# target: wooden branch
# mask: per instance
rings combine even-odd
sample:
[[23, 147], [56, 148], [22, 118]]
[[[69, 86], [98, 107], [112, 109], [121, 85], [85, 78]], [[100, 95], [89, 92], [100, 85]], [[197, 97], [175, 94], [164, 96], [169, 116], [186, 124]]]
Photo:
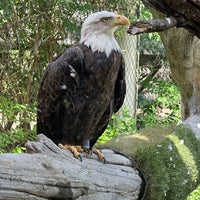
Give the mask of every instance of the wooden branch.
[[25, 145], [29, 153], [19, 154], [0, 154], [0, 161], [1, 165], [0, 170], [0, 200], [10, 199], [9, 200], [19, 199], [17, 200], [34, 199], [40, 200], [49, 199], [75, 199], [79, 200], [94, 199], [110, 199], [137, 200], [140, 192], [142, 181], [136, 170], [132, 167], [132, 163], [128, 158], [118, 154], [111, 150], [102, 150], [108, 163], [104, 164], [101, 161], [97, 160], [97, 156], [93, 155], [83, 154], [83, 162], [81, 162], [72, 156], [71, 152], [58, 148], [53, 142], [43, 135], [38, 135], [38, 141], [34, 142], [29, 142]]
[[132, 35], [134, 35], [144, 33], [155, 32], [159, 32], [176, 26], [179, 22], [177, 19], [173, 17], [168, 17], [170, 18], [158, 19], [150, 21], [146, 21], [132, 22], [127, 32], [128, 33]]
[[[152, 8], [178, 21], [176, 25], [176, 27], [182, 27], [186, 29], [190, 32], [192, 33], [199, 38], [200, 38], [200, 11], [199, 7], [200, 5], [200, 1], [198, 0], [186, 0], [188, 1], [179, 0], [173, 1], [175, 0], [164, 0], [160, 1], [154, 0], [142, 0], [143, 2]], [[167, 28], [163, 27], [159, 30], [158, 31], [165, 30]], [[138, 31], [138, 34], [143, 32]], [[154, 30], [154, 31], [158, 32], [156, 31], [158, 30]]]

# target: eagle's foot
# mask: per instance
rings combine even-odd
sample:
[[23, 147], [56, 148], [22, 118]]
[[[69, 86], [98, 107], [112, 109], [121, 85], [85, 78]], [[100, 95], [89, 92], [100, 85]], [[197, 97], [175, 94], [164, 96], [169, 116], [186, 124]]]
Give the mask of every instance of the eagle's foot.
[[103, 153], [98, 149], [94, 148], [92, 148], [92, 152], [98, 156], [98, 158], [104, 162], [105, 165], [106, 161], [106, 160]]
[[83, 148], [80, 146], [75, 146], [67, 144], [63, 145], [61, 144], [57, 145], [62, 149], [66, 149], [71, 151], [75, 158], [78, 159], [82, 162], [82, 158], [80, 154], [80, 153], [84, 152]]
[[92, 150], [89, 148], [82, 147], [83, 151], [87, 154], [92, 154]]

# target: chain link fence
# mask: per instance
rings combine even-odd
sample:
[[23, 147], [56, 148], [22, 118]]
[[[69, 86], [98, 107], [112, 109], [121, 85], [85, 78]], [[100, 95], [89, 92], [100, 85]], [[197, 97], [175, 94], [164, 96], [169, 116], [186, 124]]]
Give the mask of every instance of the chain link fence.
[[137, 94], [138, 88], [138, 72], [139, 60], [138, 41], [138, 36], [131, 36], [127, 34], [124, 34], [124, 37], [120, 38], [119, 39], [119, 43], [122, 49], [122, 52], [124, 56], [126, 68], [126, 87], [127, 85], [125, 101], [124, 102], [123, 107], [128, 109], [133, 117], [137, 116], [136, 115], [137, 104], [137, 100], [138, 92]]

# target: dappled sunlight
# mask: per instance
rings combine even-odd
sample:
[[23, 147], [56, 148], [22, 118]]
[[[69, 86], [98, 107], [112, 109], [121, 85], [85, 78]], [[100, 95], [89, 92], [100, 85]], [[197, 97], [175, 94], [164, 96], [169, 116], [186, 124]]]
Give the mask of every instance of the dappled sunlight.
[[161, 142], [173, 132], [176, 126], [172, 125], [167, 125], [169, 126], [158, 126], [150, 127], [143, 129], [140, 130], [136, 133], [132, 135], [126, 135], [115, 138], [108, 141], [106, 143], [97, 145], [98, 148], [111, 148], [116, 149], [122, 151], [127, 155], [130, 156], [134, 156], [134, 155], [139, 149], [147, 147], [155, 144], [159, 144]]
[[135, 134], [133, 137], [137, 139], [138, 139], [148, 142], [149, 140], [149, 138], [143, 135]]
[[195, 161], [195, 159], [192, 153], [188, 147], [184, 144], [184, 140], [180, 140], [176, 135], [171, 136], [173, 137], [169, 137], [170, 141], [174, 143], [173, 144], [176, 148], [181, 158], [187, 167], [188, 171], [188, 175], [190, 175], [192, 180], [195, 182], [197, 181], [198, 177], [199, 174], [197, 165]]
[[[182, 126], [178, 126], [171, 134], [165, 135], [162, 140], [154, 145], [151, 139], [147, 142], [153, 144], [146, 147], [144, 142], [143, 148], [141, 148], [136, 152], [134, 157], [137, 161], [140, 170], [146, 175], [149, 182], [149, 187], [147, 191], [149, 199], [168, 199], [172, 200], [177, 199], [177, 200], [186, 199], [189, 193], [194, 190], [197, 186], [199, 181], [199, 171], [200, 167], [199, 152], [200, 151], [199, 144], [194, 135], [187, 127]], [[157, 137], [160, 136], [157, 131]], [[160, 134], [164, 134], [161, 131]]]

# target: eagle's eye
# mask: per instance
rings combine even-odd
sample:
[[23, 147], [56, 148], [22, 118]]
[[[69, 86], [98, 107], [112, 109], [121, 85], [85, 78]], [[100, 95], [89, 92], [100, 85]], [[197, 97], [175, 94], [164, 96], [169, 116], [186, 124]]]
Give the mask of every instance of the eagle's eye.
[[105, 17], [101, 19], [102, 22], [107, 23], [109, 21], [110, 17]]

